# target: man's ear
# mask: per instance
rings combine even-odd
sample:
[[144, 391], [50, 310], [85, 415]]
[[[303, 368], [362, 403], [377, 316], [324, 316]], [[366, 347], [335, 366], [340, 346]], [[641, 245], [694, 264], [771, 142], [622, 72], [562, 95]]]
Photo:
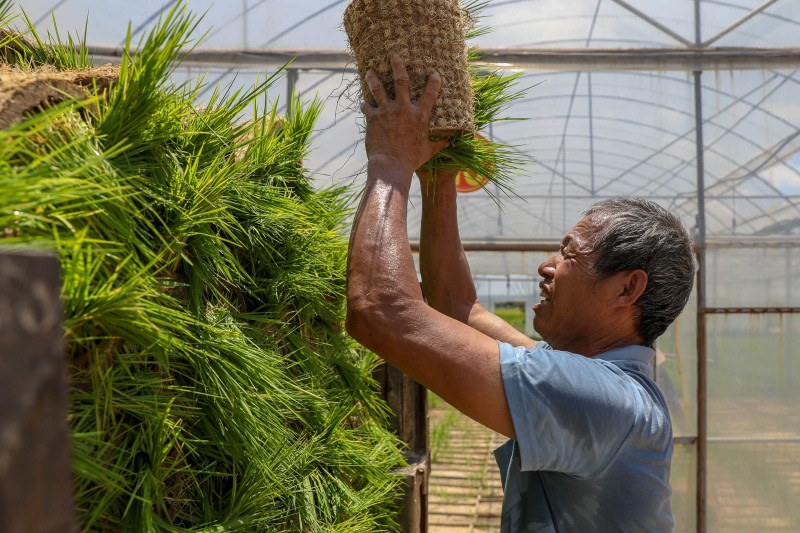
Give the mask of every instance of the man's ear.
[[643, 270], [637, 269], [631, 271], [619, 273], [619, 282], [617, 292], [615, 295], [614, 302], [617, 306], [630, 306], [636, 303], [646, 289], [648, 281], [648, 274]]

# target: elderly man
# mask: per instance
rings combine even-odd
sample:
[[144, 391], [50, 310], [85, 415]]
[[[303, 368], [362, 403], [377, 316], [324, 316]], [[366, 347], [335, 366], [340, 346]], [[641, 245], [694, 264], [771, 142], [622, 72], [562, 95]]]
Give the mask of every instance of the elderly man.
[[422, 242], [420, 260], [423, 287], [419, 285], [407, 237], [407, 202], [413, 173], [448, 143], [427, 137], [429, 116], [441, 83], [439, 74], [432, 74], [422, 97], [415, 103], [410, 101], [408, 77], [400, 57], [392, 57], [396, 98], [390, 100], [375, 72], [369, 72], [366, 79], [378, 105], [362, 104], [367, 121], [366, 148], [368, 159], [368, 181], [352, 229], [348, 270], [348, 330], [355, 339], [441, 396], [464, 414], [512, 439], [496, 451], [504, 489], [502, 531], [557, 531], [561, 532], [672, 531], [674, 523], [670, 507], [669, 473], [672, 450], [671, 426], [665, 402], [653, 379], [654, 341], [680, 313], [691, 292], [694, 270], [691, 241], [679, 221], [654, 203], [625, 197], [596, 203], [562, 240], [560, 252], [540, 265], [542, 301], [534, 306], [534, 326], [545, 341], [538, 344], [480, 306], [458, 233], [453, 173], [441, 171], [421, 178], [436, 187], [423, 187]]

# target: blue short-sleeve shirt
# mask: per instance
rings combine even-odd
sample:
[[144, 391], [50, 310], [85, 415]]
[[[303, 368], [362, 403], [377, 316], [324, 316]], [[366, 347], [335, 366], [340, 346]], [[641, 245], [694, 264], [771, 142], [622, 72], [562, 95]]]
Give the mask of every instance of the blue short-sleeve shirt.
[[502, 532], [666, 532], [674, 530], [670, 501], [669, 473], [673, 447], [671, 426], [666, 404], [653, 378], [654, 350], [641, 346], [626, 346], [591, 358], [555, 350], [541, 342], [531, 349], [513, 347], [500, 341], [500, 360], [502, 376], [517, 439], [506, 443], [495, 451], [504, 489]]

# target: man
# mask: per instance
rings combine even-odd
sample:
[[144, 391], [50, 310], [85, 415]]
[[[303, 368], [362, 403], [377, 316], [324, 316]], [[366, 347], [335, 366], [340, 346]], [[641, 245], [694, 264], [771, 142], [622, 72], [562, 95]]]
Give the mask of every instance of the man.
[[428, 119], [442, 81], [433, 73], [423, 95], [416, 104], [409, 100], [409, 80], [401, 58], [392, 57], [396, 99], [389, 98], [375, 72], [367, 72], [367, 82], [378, 104], [361, 104], [367, 120], [368, 181], [352, 229], [348, 271], [348, 331], [357, 340], [429, 388], [471, 418], [512, 439], [496, 452], [504, 488], [502, 531], [614, 532], [619, 531], [672, 531], [674, 523], [670, 507], [669, 469], [672, 451], [672, 431], [665, 402], [652, 378], [655, 340], [679, 314], [691, 293], [694, 267], [691, 241], [677, 219], [651, 202], [626, 198], [600, 202], [564, 237], [560, 252], [540, 265], [542, 301], [534, 306], [534, 325], [545, 341], [537, 344], [479, 305], [458, 233], [453, 173], [421, 174], [424, 181], [420, 264], [425, 300], [419, 285], [407, 237], [406, 210], [412, 174], [448, 143], [428, 138]]

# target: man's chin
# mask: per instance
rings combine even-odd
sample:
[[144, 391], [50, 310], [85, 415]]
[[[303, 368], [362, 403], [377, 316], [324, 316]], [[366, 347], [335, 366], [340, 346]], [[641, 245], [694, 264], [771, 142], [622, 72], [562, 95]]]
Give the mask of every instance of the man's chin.
[[533, 321], [533, 327], [536, 332], [541, 336], [542, 340], [549, 343], [547, 330], [546, 326], [541, 318], [535, 315]]

